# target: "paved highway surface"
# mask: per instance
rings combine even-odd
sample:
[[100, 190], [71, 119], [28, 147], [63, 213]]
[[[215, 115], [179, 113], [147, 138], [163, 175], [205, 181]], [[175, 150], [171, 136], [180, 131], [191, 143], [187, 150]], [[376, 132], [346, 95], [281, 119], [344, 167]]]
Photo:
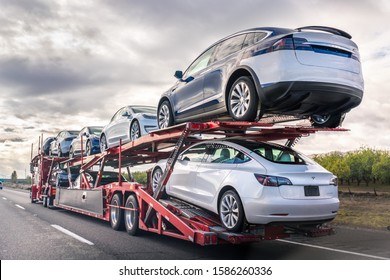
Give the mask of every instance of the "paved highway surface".
[[353, 260], [390, 259], [390, 231], [378, 231], [361, 229], [341, 228], [336, 228], [336, 234], [331, 236], [312, 238], [296, 236], [284, 240], [268, 241], [253, 244], [237, 245], [221, 245], [204, 247], [185, 241], [141, 231], [141, 236], [129, 236], [125, 231], [119, 232], [112, 230], [108, 222], [60, 209], [48, 209], [43, 207], [41, 203], [30, 204], [29, 192], [4, 188], [0, 193], [0, 260], [44, 260], [48, 259], [63, 260], [117, 260], [121, 259], [154, 260], [161, 259], [170, 260], [181, 259], [185, 260], [200, 259], [220, 259], [287, 260]]

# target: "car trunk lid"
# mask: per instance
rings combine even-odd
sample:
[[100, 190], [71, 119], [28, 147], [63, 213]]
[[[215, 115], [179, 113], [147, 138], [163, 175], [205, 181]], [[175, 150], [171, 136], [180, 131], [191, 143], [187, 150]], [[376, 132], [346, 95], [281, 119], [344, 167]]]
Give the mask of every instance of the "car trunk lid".
[[313, 32], [302, 31], [293, 34], [294, 42], [294, 46], [296, 57], [299, 63], [310, 66], [315, 66], [339, 69], [340, 70], [350, 71], [356, 73], [360, 73], [361, 69], [360, 68], [359, 53], [357, 45], [349, 39], [338, 35], [321, 32]]

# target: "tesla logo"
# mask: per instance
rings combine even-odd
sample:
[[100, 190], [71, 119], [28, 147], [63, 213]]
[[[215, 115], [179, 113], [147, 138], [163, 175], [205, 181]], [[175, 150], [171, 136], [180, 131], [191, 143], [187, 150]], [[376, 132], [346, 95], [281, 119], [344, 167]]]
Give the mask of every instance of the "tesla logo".
[[315, 178], [313, 175], [312, 179], [314, 180]]

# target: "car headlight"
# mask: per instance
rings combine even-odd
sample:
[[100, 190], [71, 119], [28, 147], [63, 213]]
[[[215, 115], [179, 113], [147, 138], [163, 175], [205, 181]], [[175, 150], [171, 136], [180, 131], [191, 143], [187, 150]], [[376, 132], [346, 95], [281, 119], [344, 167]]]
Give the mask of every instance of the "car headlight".
[[338, 186], [338, 178], [336, 177], [332, 177], [330, 181], [330, 185]]

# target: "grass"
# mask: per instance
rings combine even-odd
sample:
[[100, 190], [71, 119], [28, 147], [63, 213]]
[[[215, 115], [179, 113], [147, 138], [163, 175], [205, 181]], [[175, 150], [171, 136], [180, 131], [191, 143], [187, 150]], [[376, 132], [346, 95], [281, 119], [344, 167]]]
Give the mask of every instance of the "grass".
[[340, 202], [340, 209], [335, 219], [331, 224], [376, 229], [387, 229], [390, 225], [390, 192], [384, 192], [380, 194], [368, 193], [366, 191], [356, 192], [351, 189], [352, 193], [341, 192], [339, 196]]

